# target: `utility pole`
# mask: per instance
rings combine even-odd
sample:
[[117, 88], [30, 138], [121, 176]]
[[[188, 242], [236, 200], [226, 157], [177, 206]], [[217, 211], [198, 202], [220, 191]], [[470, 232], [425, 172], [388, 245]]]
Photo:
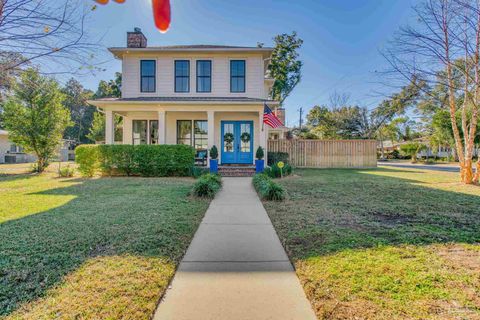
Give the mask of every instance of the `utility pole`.
[[303, 107], [299, 107], [301, 108], [297, 111], [299, 111], [299, 127], [300, 131], [302, 130], [303, 118]]

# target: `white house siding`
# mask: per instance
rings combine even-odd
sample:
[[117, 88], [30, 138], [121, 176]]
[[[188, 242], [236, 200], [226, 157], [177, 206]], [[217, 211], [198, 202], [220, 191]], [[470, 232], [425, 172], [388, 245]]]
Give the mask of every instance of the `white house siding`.
[[[214, 53], [202, 54], [161, 53], [151, 54], [145, 53], [141, 55], [125, 55], [122, 61], [122, 98], [165, 96], [192, 97], [197, 97], [201, 96], [210, 97], [240, 97], [259, 98], [263, 99], [267, 98], [268, 90], [265, 86], [264, 73], [264, 63], [262, 54], [251, 54], [247, 53], [237, 54], [233, 53], [227, 54]], [[140, 92], [140, 60], [145, 59], [156, 60], [156, 92], [150, 93], [146, 93]], [[230, 93], [230, 60], [246, 60], [246, 92], [242, 93]], [[176, 93], [174, 89], [174, 60], [190, 60], [190, 92], [186, 93]], [[196, 92], [196, 60], [212, 60], [212, 89], [210, 93], [200, 93]]]

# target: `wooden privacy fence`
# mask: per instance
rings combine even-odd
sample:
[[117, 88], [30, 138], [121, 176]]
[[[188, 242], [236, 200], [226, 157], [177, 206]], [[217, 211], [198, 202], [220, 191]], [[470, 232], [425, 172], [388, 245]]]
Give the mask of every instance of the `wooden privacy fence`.
[[283, 152], [288, 153], [290, 164], [297, 167], [334, 168], [368, 168], [377, 166], [377, 148], [375, 140], [268, 140], [268, 152]]

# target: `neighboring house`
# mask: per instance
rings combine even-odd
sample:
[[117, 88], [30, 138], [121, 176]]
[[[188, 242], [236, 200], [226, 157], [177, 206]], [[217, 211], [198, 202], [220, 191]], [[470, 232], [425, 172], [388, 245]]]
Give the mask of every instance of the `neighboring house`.
[[0, 130], [0, 163], [20, 163], [35, 162], [35, 156], [25, 153], [21, 147], [16, 145], [8, 139], [8, 132], [4, 130]]
[[123, 144], [185, 144], [193, 146], [198, 154], [207, 155], [206, 151], [214, 145], [218, 147], [220, 164], [253, 164], [255, 151], [258, 146], [266, 147], [269, 127], [262, 122], [265, 103], [273, 110], [278, 106], [278, 102], [270, 100], [269, 94], [273, 81], [266, 73], [273, 48], [224, 46], [210, 45], [188, 45], [147, 47], [147, 40], [140, 29], [136, 28], [134, 32], [127, 32], [127, 47], [113, 48], [108, 49], [114, 56], [122, 61], [122, 97], [92, 100], [88, 102], [106, 114], [106, 144], [113, 144], [113, 127], [114, 113], [123, 117]]
[[[8, 135], [8, 131], [2, 130], [0, 128], [0, 164], [7, 163], [29, 163], [37, 161], [35, 155], [25, 153], [21, 147], [15, 144], [9, 140]], [[58, 150], [57, 159], [61, 159], [61, 161], [69, 161], [74, 160], [74, 152], [75, 142], [71, 140], [63, 140]]]
[[285, 108], [276, 108], [274, 111], [275, 115], [279, 118], [284, 125], [284, 126], [276, 128], [269, 128], [268, 131], [268, 139], [271, 140], [283, 140], [288, 138], [288, 133], [291, 129], [285, 126], [286, 122]]

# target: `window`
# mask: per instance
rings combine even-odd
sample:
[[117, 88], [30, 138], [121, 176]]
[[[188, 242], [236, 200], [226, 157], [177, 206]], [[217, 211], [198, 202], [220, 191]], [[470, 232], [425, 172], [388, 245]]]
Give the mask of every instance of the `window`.
[[197, 150], [206, 150], [208, 147], [208, 121], [204, 120], [177, 120], [177, 144], [183, 144], [193, 146]]
[[196, 150], [203, 149], [205, 150], [208, 149], [208, 121], [200, 120], [195, 120], [194, 123], [194, 147]]
[[231, 88], [231, 92], [245, 92], [245, 60], [231, 60], [230, 62]]
[[132, 129], [133, 135], [133, 144], [135, 145], [148, 144], [147, 130], [147, 126], [148, 126], [147, 120], [133, 120], [133, 131]]
[[150, 142], [150, 144], [155, 145], [153, 144], [158, 144], [158, 120], [153, 120], [149, 121]]
[[190, 61], [186, 60], [176, 60], [175, 63], [175, 92], [188, 92], [190, 91], [189, 87], [190, 77]]
[[156, 67], [155, 60], [141, 60], [141, 92], [155, 92], [155, 85], [156, 87], [155, 81]]
[[198, 60], [197, 63], [196, 73], [197, 77], [197, 92], [211, 92], [211, 61], [209, 60]]
[[190, 120], [177, 120], [177, 144], [193, 145], [192, 144], [192, 121]]

